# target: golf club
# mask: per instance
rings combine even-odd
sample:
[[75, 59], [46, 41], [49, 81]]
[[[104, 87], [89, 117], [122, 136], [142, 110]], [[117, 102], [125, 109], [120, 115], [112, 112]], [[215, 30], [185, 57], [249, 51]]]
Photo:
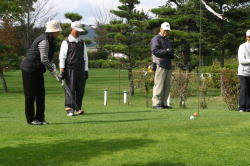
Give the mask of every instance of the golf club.
[[69, 96], [73, 102], [73, 103], [78, 111], [79, 110], [80, 110], [76, 103], [76, 101], [74, 99], [73, 94], [70, 89], [67, 85], [64, 79], [60, 79], [56, 74], [55, 79], [56, 77], [57, 81], [61, 82], [61, 84], [64, 89]]

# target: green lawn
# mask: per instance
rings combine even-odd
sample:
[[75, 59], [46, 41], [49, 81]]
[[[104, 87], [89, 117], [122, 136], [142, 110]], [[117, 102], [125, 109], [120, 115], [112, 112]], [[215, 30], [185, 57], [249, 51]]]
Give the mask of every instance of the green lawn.
[[[61, 86], [48, 74], [46, 74], [46, 119], [51, 124], [42, 126], [31, 126], [26, 124], [24, 114], [24, 99], [22, 88], [21, 71], [5, 73], [9, 88], [9, 93], [3, 94], [0, 88], [0, 166], [250, 166], [250, 113], [242, 113], [227, 111], [225, 106], [220, 97], [211, 97], [208, 101], [208, 109], [204, 110], [200, 110], [200, 116], [194, 120], [189, 120], [189, 116], [197, 111], [197, 98], [189, 99], [187, 103], [188, 109], [178, 109], [177, 104], [177, 99], [173, 100], [174, 106], [174, 110], [157, 111], [146, 107], [144, 93], [142, 90], [137, 90], [135, 97], [130, 98], [130, 105], [122, 105], [122, 97], [119, 105], [119, 82], [117, 70], [105, 69], [98, 70], [93, 68], [90, 72], [90, 77], [87, 83], [86, 92], [84, 99], [85, 107], [87, 114], [81, 116], [67, 117], [63, 109], [64, 96]], [[121, 91], [128, 90], [126, 78], [126, 72], [122, 70], [120, 87]], [[108, 87], [109, 96], [108, 107], [103, 107], [103, 90]]]

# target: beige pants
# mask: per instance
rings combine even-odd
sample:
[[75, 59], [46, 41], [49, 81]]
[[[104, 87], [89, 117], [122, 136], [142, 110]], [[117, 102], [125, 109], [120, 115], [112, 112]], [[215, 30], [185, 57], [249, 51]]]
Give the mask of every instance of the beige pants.
[[154, 83], [153, 91], [152, 104], [154, 106], [158, 105], [162, 105], [166, 106], [167, 105], [167, 101], [170, 91], [171, 73], [173, 72], [170, 70], [165, 69], [161, 67], [160, 68], [157, 64], [157, 68], [155, 72]]

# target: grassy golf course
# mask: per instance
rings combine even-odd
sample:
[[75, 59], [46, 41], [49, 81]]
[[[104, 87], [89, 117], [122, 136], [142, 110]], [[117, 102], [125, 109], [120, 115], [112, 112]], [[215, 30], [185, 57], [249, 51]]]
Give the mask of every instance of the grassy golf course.
[[[227, 111], [224, 103], [220, 97], [216, 96], [211, 96], [208, 101], [208, 109], [200, 110], [200, 116], [192, 120], [188, 119], [190, 115], [197, 111], [197, 98], [189, 98], [187, 104], [188, 109], [179, 109], [177, 103], [177, 99], [172, 100], [174, 109], [156, 111], [150, 107], [146, 107], [144, 94], [143, 90], [136, 89], [136, 95], [129, 99], [129, 105], [123, 105], [123, 97], [121, 94], [119, 103], [119, 75], [118, 70], [106, 69], [92, 69], [89, 74], [84, 101], [85, 109], [87, 113], [81, 116], [67, 117], [63, 107], [64, 99], [63, 89], [57, 81], [48, 74], [46, 74], [45, 82], [46, 90], [46, 120], [51, 124], [42, 126], [32, 126], [26, 124], [24, 113], [24, 97], [22, 87], [21, 71], [12, 71], [6, 73], [6, 79], [8, 84], [9, 92], [4, 94], [1, 86], [0, 89], [0, 166], [250, 166], [250, 113], [241, 113], [234, 111]], [[128, 90], [126, 71], [121, 71], [120, 90]], [[108, 88], [108, 107], [103, 107], [103, 89]]]

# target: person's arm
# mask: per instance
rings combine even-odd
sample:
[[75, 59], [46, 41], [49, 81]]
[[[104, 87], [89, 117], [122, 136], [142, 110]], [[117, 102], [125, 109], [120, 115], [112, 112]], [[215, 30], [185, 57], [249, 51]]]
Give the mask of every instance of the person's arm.
[[60, 49], [59, 58], [59, 67], [61, 72], [64, 72], [66, 57], [67, 59], [68, 45], [67, 41], [64, 40], [61, 45]]
[[84, 53], [85, 67], [85, 78], [88, 79], [88, 61], [87, 48], [85, 42], [84, 44]]
[[84, 44], [84, 53], [85, 67], [85, 71], [88, 71], [88, 61], [87, 48], [85, 42]]
[[171, 49], [163, 49], [160, 44], [160, 42], [156, 39], [158, 38], [153, 38], [151, 42], [151, 50], [152, 54], [156, 56], [157, 57], [163, 57], [169, 55], [170, 55], [171, 51]]
[[245, 57], [246, 52], [244, 51], [246, 51], [244, 47], [244, 45], [240, 45], [239, 49], [238, 50], [238, 59], [240, 64], [245, 65], [250, 65], [250, 59], [246, 59], [246, 55]]
[[56, 69], [54, 64], [53, 66], [53, 63], [49, 61], [48, 55], [49, 49], [49, 44], [48, 40], [42, 40], [38, 45], [38, 47], [40, 54], [41, 63], [51, 72], [55, 71]]

